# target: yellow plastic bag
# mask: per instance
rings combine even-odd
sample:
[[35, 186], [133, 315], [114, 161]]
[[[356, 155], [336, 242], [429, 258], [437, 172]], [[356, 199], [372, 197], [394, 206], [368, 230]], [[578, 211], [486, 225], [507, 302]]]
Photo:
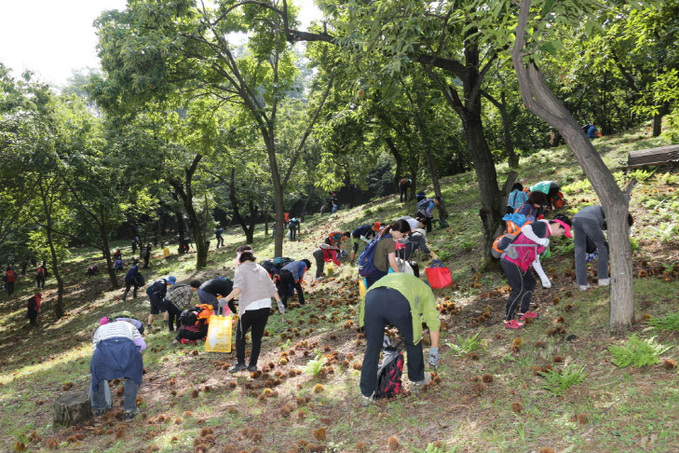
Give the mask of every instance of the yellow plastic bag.
[[325, 267], [325, 274], [329, 277], [334, 275], [334, 264], [332, 263], [327, 263]]
[[232, 317], [230, 316], [212, 315], [209, 320], [209, 326], [205, 344], [205, 348], [207, 352], [221, 352], [230, 353], [231, 351], [232, 337]]
[[366, 279], [360, 279], [359, 284], [359, 296], [362, 300], [364, 298], [367, 291], [365, 280]]
[[170, 254], [170, 249], [166, 247], [162, 249], [164, 250], [163, 251], [164, 257], [168, 257]]

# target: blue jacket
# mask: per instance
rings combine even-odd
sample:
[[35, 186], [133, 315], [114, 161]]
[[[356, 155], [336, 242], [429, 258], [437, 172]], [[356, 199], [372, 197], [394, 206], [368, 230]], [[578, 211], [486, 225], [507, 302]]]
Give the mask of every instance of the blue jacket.
[[134, 283], [136, 275], [139, 274], [138, 265], [135, 264], [135, 265], [130, 268], [125, 277], [125, 282], [128, 283]]
[[115, 337], [98, 342], [91, 361], [90, 368], [92, 375], [92, 379], [94, 383], [93, 390], [97, 392], [99, 383], [102, 379], [111, 380], [118, 378], [128, 378], [140, 385], [142, 381], [143, 367], [143, 362], [142, 355], [138, 350], [137, 346], [131, 339], [122, 337]]
[[306, 264], [302, 261], [293, 261], [282, 268], [282, 270], [286, 270], [290, 271], [294, 278], [295, 282], [299, 282], [303, 277], [306, 270]]

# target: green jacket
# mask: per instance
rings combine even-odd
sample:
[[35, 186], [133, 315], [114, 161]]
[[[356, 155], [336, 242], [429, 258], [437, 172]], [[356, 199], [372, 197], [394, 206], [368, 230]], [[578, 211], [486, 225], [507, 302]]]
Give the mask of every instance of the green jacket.
[[[422, 336], [422, 323], [424, 322], [431, 331], [440, 331], [439, 311], [437, 310], [435, 297], [431, 289], [426, 283], [410, 274], [400, 273], [391, 273], [380, 279], [369, 288], [366, 295], [375, 288], [384, 287], [395, 289], [405, 297], [410, 304], [413, 321], [413, 340], [414, 344], [419, 344]], [[359, 326], [364, 326], [365, 298], [362, 298], [358, 310]]]

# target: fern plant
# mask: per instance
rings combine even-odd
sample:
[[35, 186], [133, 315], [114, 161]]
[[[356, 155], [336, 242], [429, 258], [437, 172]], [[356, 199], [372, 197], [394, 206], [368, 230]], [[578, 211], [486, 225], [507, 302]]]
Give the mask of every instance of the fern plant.
[[584, 381], [586, 375], [584, 372], [584, 366], [578, 368], [575, 364], [571, 364], [559, 371], [554, 369], [549, 369], [545, 372], [539, 372], [539, 374], [547, 380], [543, 387], [552, 393], [557, 396], [561, 396], [571, 387]]
[[626, 346], [620, 346], [612, 345], [607, 348], [613, 357], [613, 363], [617, 366], [621, 368], [631, 365], [640, 367], [659, 363], [659, 356], [671, 348], [671, 346], [665, 346], [655, 342], [655, 337], [645, 340], [639, 339], [635, 334], [630, 337]]
[[313, 376], [318, 376], [321, 370], [326, 363], [326, 357], [322, 353], [318, 352], [315, 359], [309, 361], [304, 369], [307, 373]]
[[457, 335], [457, 343], [459, 344], [447, 343], [447, 344], [455, 355], [465, 355], [471, 352], [476, 351], [481, 349], [485, 349], [486, 345], [486, 341], [483, 339], [479, 339], [480, 332], [477, 332], [476, 334], [468, 338], [465, 338], [460, 335]]
[[649, 324], [657, 329], [662, 330], [672, 330], [679, 331], [679, 312], [660, 317], [653, 318], [648, 321]]

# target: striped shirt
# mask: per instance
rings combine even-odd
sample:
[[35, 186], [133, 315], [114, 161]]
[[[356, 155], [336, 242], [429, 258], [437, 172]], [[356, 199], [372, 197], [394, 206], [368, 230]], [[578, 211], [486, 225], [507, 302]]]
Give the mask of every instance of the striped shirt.
[[100, 326], [94, 333], [93, 338], [94, 349], [96, 349], [97, 344], [101, 341], [119, 337], [131, 339], [143, 350], [145, 349], [146, 345], [138, 330], [130, 323], [122, 321], [114, 321]]

